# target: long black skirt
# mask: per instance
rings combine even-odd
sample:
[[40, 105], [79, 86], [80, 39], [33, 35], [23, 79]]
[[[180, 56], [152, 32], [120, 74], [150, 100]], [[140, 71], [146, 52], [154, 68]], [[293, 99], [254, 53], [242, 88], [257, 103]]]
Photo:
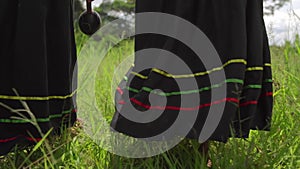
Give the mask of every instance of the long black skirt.
[[[210, 40], [219, 55], [222, 65], [218, 67], [206, 68], [189, 46], [176, 39], [163, 35], [150, 33], [137, 35], [135, 41], [135, 50], [139, 51], [156, 48], [171, 52], [179, 57], [191, 69], [192, 73], [188, 74], [179, 70], [173, 72], [157, 69], [156, 65], [162, 61], [160, 55], [135, 54], [135, 64], [120, 84], [116, 93], [116, 111], [111, 124], [112, 128], [117, 131], [136, 138], [151, 138], [159, 135], [169, 130], [175, 123], [181, 113], [188, 115], [192, 110], [197, 110], [198, 114], [195, 118], [181, 123], [179, 127], [177, 125], [178, 132], [173, 132], [174, 136], [178, 135], [187, 138], [198, 139], [209, 116], [209, 110], [215, 108], [213, 113], [221, 114], [221, 119], [210, 123], [217, 126], [208, 139], [225, 142], [231, 137], [247, 138], [251, 129], [262, 130], [270, 130], [271, 119], [273, 103], [271, 67], [269, 45], [263, 18], [263, 0], [190, 0], [186, 1], [180, 0], [137, 0], [136, 13], [149, 12], [160, 12], [180, 17], [197, 26]], [[128, 105], [133, 105], [141, 114], [146, 112], [145, 117], [156, 111], [162, 111], [160, 116], [151, 121], [139, 121], [128, 118], [132, 112]], [[184, 81], [190, 78], [196, 79], [197, 87], [181, 90], [176, 81]], [[222, 92], [221, 88], [226, 84], [226, 97], [216, 97], [212, 100], [212, 89]], [[200, 96], [200, 102], [182, 105], [182, 98], [192, 98]], [[210, 81], [209, 76], [217, 75], [221, 70], [225, 70], [225, 79]], [[144, 70], [140, 68], [150, 56], [154, 66]], [[139, 29], [145, 21], [137, 19], [135, 28]], [[186, 135], [181, 135], [180, 127], [189, 128]], [[174, 62], [172, 57], [162, 62], [170, 65]], [[179, 32], [189, 37], [193, 37], [192, 32]], [[220, 103], [224, 105], [224, 110], [216, 108]], [[148, 100], [151, 92], [152, 101]], [[165, 104], [162, 99], [167, 99]]]
[[0, 7], [0, 76], [0, 155], [6, 154], [16, 145], [24, 145], [33, 144], [41, 139], [41, 137], [51, 129], [56, 133], [60, 131], [61, 127], [74, 123], [76, 117], [76, 113], [72, 98], [74, 94], [72, 90], [72, 81], [73, 71], [76, 59], [76, 53], [73, 29], [72, 7], [71, 0], [35, 0], [31, 1], [5, 0], [1, 0]]

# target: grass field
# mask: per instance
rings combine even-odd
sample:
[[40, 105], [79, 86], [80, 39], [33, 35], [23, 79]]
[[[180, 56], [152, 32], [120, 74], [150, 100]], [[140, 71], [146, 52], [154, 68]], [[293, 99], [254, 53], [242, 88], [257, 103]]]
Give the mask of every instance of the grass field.
[[[248, 140], [232, 139], [226, 144], [215, 142], [211, 142], [210, 154], [215, 169], [284, 169], [288, 168], [295, 169], [300, 168], [300, 86], [299, 88], [300, 80], [300, 42], [299, 40], [293, 43], [287, 43], [281, 47], [271, 47], [275, 98], [274, 113], [272, 121], [272, 128], [270, 132], [264, 132], [252, 131], [251, 136]], [[27, 168], [70, 168], [113, 169], [159, 169], [163, 168], [172, 169], [197, 169], [204, 168], [202, 159], [197, 151], [198, 143], [190, 140], [185, 140], [171, 150], [163, 154], [154, 157], [141, 159], [129, 159], [114, 155], [102, 149], [90, 139], [77, 126], [62, 135], [62, 137], [48, 137], [37, 145], [21, 151], [16, 151], [5, 157], [0, 157], [0, 169]], [[114, 111], [111, 93], [111, 82], [114, 69], [125, 57], [133, 53], [133, 41], [127, 40], [114, 48], [107, 55], [111, 58], [104, 61], [97, 74], [96, 89], [96, 93], [99, 109], [106, 113], [104, 115], [109, 121]], [[87, 37], [77, 36], [78, 50], [80, 50]]]

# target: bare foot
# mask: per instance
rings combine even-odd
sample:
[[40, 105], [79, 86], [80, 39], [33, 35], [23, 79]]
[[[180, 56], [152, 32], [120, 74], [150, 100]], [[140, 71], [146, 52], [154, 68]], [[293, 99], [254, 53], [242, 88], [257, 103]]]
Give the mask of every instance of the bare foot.
[[207, 161], [207, 166], [208, 168], [212, 168], [212, 162], [210, 158], [208, 158]]
[[200, 145], [198, 150], [199, 152], [203, 157], [203, 158], [207, 159], [207, 166], [208, 168], [212, 168], [212, 162], [208, 154], [209, 146], [209, 142], [207, 141], [201, 144]]

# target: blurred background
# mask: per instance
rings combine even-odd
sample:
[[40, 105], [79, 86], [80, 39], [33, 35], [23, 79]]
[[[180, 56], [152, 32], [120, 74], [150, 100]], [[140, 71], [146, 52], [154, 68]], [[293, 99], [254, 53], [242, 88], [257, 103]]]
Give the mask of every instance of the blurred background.
[[[294, 41], [296, 37], [295, 35], [300, 33], [299, 24], [300, 26], [300, 0], [264, 0], [264, 8], [266, 26], [268, 30], [269, 36], [270, 44], [275, 45], [284, 45], [286, 41]], [[117, 19], [123, 19], [127, 20], [129, 24], [133, 23], [134, 18], [134, 14], [135, 0], [95, 0], [93, 3], [95, 10], [101, 14], [104, 24], [110, 21]], [[74, 6], [75, 12], [75, 20], [79, 17], [80, 13], [84, 10], [85, 4], [85, 0], [75, 0]]]

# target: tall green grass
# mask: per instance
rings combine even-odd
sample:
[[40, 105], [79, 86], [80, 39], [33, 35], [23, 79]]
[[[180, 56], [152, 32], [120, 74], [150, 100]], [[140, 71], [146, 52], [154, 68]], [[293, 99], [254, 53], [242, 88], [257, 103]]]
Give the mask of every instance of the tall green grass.
[[[287, 42], [283, 47], [271, 46], [275, 97], [274, 112], [272, 123], [272, 128], [270, 132], [256, 131], [252, 131], [249, 140], [236, 139], [232, 138], [226, 144], [215, 142], [211, 142], [209, 154], [212, 158], [214, 169], [278, 169], [289, 168], [293, 169], [300, 168], [300, 91], [300, 43], [298, 39], [293, 43]], [[130, 159], [118, 156], [104, 150], [91, 140], [78, 126], [67, 130], [59, 137], [52, 136], [48, 137], [39, 144], [34, 147], [29, 147], [22, 150], [16, 150], [4, 157], [0, 157], [0, 169], [29, 168], [69, 168], [114, 169], [197, 169], [205, 168], [205, 163], [201, 157], [197, 150], [199, 145], [196, 141], [190, 140], [185, 140], [175, 147], [166, 153], [149, 158], [137, 159]], [[114, 108], [112, 104], [111, 85], [115, 68], [118, 65], [128, 56], [133, 52], [133, 40], [126, 40], [111, 50], [99, 69], [96, 84], [96, 95], [99, 107], [104, 113], [105, 118], [109, 121], [114, 112]], [[77, 35], [77, 42], [79, 52], [87, 37], [81, 35]]]

